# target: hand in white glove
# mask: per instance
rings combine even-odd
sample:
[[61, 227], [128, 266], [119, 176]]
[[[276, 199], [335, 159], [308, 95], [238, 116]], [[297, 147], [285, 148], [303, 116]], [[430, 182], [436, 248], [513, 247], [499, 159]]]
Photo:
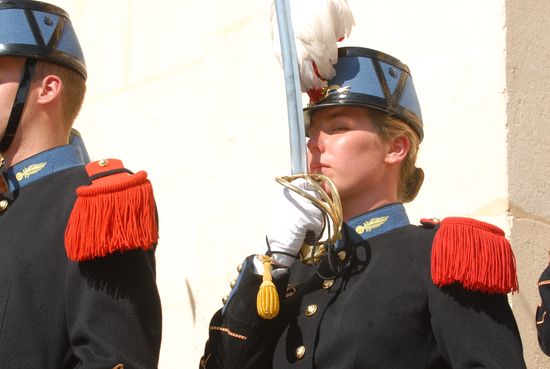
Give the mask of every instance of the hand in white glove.
[[[267, 241], [273, 254], [272, 259], [275, 264], [288, 267], [295, 261], [301, 247], [308, 231], [312, 231], [317, 238], [322, 231], [324, 219], [322, 213], [311, 201], [289, 189], [283, 188], [274, 199], [267, 231]], [[316, 198], [321, 198], [310, 184], [304, 179], [295, 179], [292, 184], [304, 190]]]

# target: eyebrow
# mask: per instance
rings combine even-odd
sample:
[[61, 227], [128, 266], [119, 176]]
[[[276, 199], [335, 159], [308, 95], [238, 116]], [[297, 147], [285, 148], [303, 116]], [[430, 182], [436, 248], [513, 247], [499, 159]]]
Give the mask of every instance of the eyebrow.
[[349, 114], [344, 113], [346, 112], [341, 112], [337, 111], [332, 113], [327, 116], [327, 119], [334, 119], [339, 118], [343, 116], [348, 116]]
[[[324, 120], [328, 121], [336, 119], [340, 117], [350, 115], [345, 112], [337, 110], [338, 111], [333, 112], [326, 116]], [[315, 124], [315, 120], [313, 119], [310, 120], [310, 126], [308, 127], [311, 127], [315, 125], [317, 125], [320, 123]]]

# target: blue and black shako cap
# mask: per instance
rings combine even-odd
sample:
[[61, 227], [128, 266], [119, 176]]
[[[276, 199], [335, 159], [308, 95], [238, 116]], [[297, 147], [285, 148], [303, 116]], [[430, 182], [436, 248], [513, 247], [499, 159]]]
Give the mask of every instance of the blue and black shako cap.
[[422, 141], [423, 135], [423, 126], [420, 107], [409, 68], [404, 64], [394, 57], [376, 50], [359, 47], [343, 47], [338, 49], [338, 62], [334, 66], [336, 73], [335, 77], [327, 82], [321, 96], [314, 100], [304, 109], [306, 126], [309, 124], [309, 118], [312, 113], [321, 108], [336, 106], [361, 106], [376, 109], [403, 120], [407, 124], [416, 132]]
[[44, 2], [25, 0], [0, 0], [0, 56], [17, 56], [40, 59], [63, 65], [76, 71], [86, 79], [87, 73], [83, 53], [68, 14], [61, 8]]

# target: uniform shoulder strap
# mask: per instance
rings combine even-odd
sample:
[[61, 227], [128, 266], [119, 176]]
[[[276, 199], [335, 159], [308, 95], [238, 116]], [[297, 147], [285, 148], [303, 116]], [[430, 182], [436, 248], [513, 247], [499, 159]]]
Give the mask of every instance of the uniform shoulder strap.
[[487, 293], [506, 293], [518, 291], [518, 285], [515, 258], [510, 243], [506, 238], [503, 230], [493, 225], [475, 219], [456, 217], [450, 217], [443, 220], [434, 238], [431, 259], [431, 272], [433, 282], [439, 287], [459, 282], [465, 289]]
[[86, 166], [86, 170], [92, 184], [76, 188], [77, 198], [70, 216], [65, 233], [65, 247], [69, 259], [78, 262], [103, 257], [109, 254], [136, 249], [150, 249], [158, 242], [158, 227], [156, 209], [152, 187], [146, 172], [141, 171], [134, 174], [125, 168], [120, 160], [108, 159], [90, 163]]

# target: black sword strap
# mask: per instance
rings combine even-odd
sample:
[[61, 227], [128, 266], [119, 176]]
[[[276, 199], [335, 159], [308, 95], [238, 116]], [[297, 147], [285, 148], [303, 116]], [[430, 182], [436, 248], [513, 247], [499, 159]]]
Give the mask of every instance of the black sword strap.
[[16, 134], [24, 108], [37, 63], [37, 59], [33, 58], [27, 58], [21, 77], [20, 83], [6, 128], [3, 136], [0, 142], [0, 153], [6, 152], [10, 146]]

